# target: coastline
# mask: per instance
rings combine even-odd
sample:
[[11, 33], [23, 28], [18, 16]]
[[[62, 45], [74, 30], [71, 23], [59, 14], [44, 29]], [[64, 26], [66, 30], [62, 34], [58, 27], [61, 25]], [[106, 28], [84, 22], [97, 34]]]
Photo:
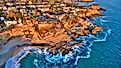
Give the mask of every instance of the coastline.
[[[102, 30], [102, 28], [101, 26], [97, 26], [88, 20], [89, 19], [103, 15], [100, 13], [101, 9], [99, 5], [97, 4], [93, 4], [88, 6], [74, 5], [74, 4], [68, 8], [66, 5], [63, 9], [64, 10], [55, 10], [55, 7], [49, 8], [49, 12], [48, 10], [44, 10], [45, 12], [48, 11], [48, 13], [44, 13], [44, 15], [41, 15], [38, 10], [37, 13], [38, 15], [33, 16], [36, 18], [31, 18], [31, 14], [30, 16], [23, 16], [23, 19], [19, 21], [7, 21], [4, 23], [8, 26], [10, 26], [12, 25], [7, 23], [9, 22], [14, 24], [13, 27], [4, 31], [3, 32], [10, 34], [10, 37], [13, 37], [6, 41], [9, 41], [1, 46], [2, 49], [8, 49], [8, 51], [6, 50], [6, 53], [12, 51], [10, 51], [12, 47], [15, 52], [10, 56], [13, 56], [7, 63], [5, 67], [8, 68], [9, 63], [8, 63], [9, 61], [12, 62], [11, 68], [12, 67], [20, 67], [20, 60], [22, 59], [32, 51], [32, 48], [39, 51], [40, 52], [34, 53], [37, 55], [44, 54], [42, 55], [47, 56], [43, 59], [49, 64], [53, 64], [53, 63], [58, 61], [59, 64], [61, 64], [61, 62], [65, 63], [65, 67], [67, 63], [68, 64], [72, 63], [72, 62], [69, 61], [73, 61], [72, 67], [74, 66], [74, 68], [77, 64], [79, 58], [86, 58], [91, 56], [89, 55], [91, 50], [90, 47], [90, 43], [87, 38], [91, 33], [91, 35], [95, 35]], [[35, 63], [40, 61], [36, 59], [34, 62], [37, 67], [39, 66], [39, 65]], [[15, 13], [16, 12], [9, 11], [9, 14]], [[16, 22], [19, 22], [19, 24], [16, 24]], [[58, 60], [57, 60], [53, 58], [58, 58]], [[26, 46], [31, 46], [27, 48]], [[3, 52], [4, 52], [4, 50], [0, 50]], [[56, 6], [60, 8], [58, 5]], [[11, 55], [7, 55], [5, 56], [9, 56]], [[63, 4], [60, 5], [63, 6]], [[72, 7], [72, 9], [70, 8]], [[12, 53], [8, 53], [10, 54]], [[71, 12], [70, 10], [71, 9]], [[58, 15], [59, 14], [61, 15]], [[23, 22], [20, 22], [21, 21]], [[36, 46], [37, 45], [39, 46]], [[22, 46], [24, 47], [21, 47]]]

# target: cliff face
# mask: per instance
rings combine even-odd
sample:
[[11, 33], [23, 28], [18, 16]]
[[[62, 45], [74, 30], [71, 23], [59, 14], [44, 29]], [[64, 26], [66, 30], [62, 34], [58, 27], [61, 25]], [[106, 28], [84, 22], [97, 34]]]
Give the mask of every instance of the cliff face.
[[[95, 34], [102, 29], [101, 27], [94, 25], [90, 22], [86, 20], [86, 18], [90, 18], [89, 19], [94, 17], [99, 16], [101, 15], [99, 11], [100, 8], [99, 5], [93, 4], [95, 5], [85, 6], [80, 8], [80, 6], [73, 6], [68, 10], [66, 6], [61, 13], [60, 15], [52, 14], [52, 13], [60, 11], [61, 10], [54, 10], [50, 13], [45, 13], [44, 16], [49, 18], [44, 18], [44, 20], [43, 20], [40, 18], [39, 17], [36, 21], [36, 18], [31, 18], [31, 16], [24, 16], [22, 20], [22, 24], [15, 24], [14, 27], [11, 28], [6, 30], [7, 31], [1, 31], [7, 33], [11, 36], [9, 37], [25, 36], [25, 38], [29, 40], [34, 44], [40, 44], [40, 47], [42, 43], [46, 44], [50, 44], [48, 46], [44, 46], [42, 47], [53, 49], [59, 51], [64, 51], [65, 49], [69, 49], [76, 46], [80, 45], [83, 42], [81, 42], [77, 44], [72, 44], [72, 46], [70, 46], [69, 42], [73, 42], [73, 39], [79, 36], [84, 36], [90, 34]], [[36, 13], [38, 12], [34, 12], [35, 14], [33, 15], [38, 16]], [[70, 14], [65, 14], [65, 13], [69, 13]], [[52, 7], [53, 9], [55, 8], [53, 7]], [[71, 8], [75, 8], [73, 9], [71, 9]], [[76, 8], [77, 7], [79, 8]], [[11, 13], [12, 15], [12, 12]], [[8, 17], [9, 19], [9, 16]]]

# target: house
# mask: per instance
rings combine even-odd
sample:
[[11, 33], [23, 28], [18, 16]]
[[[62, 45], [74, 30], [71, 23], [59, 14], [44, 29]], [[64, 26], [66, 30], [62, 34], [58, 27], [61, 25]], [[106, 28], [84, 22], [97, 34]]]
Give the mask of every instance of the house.
[[7, 27], [8, 26], [9, 26], [13, 24], [17, 24], [17, 21], [4, 21]]

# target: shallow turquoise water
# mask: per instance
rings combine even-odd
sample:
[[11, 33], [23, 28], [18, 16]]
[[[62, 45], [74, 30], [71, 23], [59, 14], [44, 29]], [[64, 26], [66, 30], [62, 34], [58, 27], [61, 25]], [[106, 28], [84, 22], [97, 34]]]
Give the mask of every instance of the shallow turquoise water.
[[[101, 7], [105, 8], [108, 11], [102, 13], [106, 16], [101, 17], [100, 20], [97, 21], [101, 21], [99, 22], [95, 22], [98, 24], [100, 24], [100, 22], [103, 24], [104, 29], [108, 29], [108, 28], [112, 30], [110, 34], [108, 36], [107, 40], [103, 42], [98, 42], [94, 43], [92, 47], [91, 46], [92, 51], [91, 53], [91, 57], [86, 59], [80, 59], [78, 63], [77, 68], [121, 68], [121, 14], [120, 10], [121, 12], [121, 6], [120, 8], [121, 1], [119, 0], [95, 0], [96, 2], [97, 3], [101, 5]], [[31, 56], [30, 56], [26, 57], [26, 58], [22, 60], [22, 68], [34, 68], [33, 63], [32, 65], [33, 59], [33, 57]], [[27, 61], [28, 60], [30, 61]]]

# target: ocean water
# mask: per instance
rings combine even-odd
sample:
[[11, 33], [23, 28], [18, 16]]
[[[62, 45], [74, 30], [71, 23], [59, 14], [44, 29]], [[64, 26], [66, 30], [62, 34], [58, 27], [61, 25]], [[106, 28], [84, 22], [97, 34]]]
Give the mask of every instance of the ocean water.
[[[78, 63], [77, 68], [121, 68], [121, 0], [95, 0], [95, 2], [101, 5], [101, 7], [105, 8], [108, 11], [104, 12], [101, 12], [105, 15], [99, 19], [97, 20], [101, 22], [105, 30], [106, 29], [111, 29], [111, 33], [108, 36], [106, 40], [107, 41], [101, 42], [97, 42], [93, 44], [91, 48], [92, 50], [90, 58], [84, 59], [80, 59]], [[100, 22], [95, 22], [98, 23]]]
[[[104, 28], [104, 32], [105, 32], [109, 33], [107, 39], [105, 40], [101, 40], [103, 41], [93, 43], [93, 45], [91, 47], [92, 50], [89, 58], [83, 58], [78, 61], [78, 63], [77, 68], [121, 68], [121, 6], [120, 8], [121, 4], [121, 1], [119, 0], [95, 0], [95, 3], [97, 3], [101, 5], [101, 7], [102, 7], [108, 11], [104, 11], [101, 13], [105, 15], [103, 16], [95, 19], [92, 21], [98, 25], [100, 25]], [[33, 65], [34, 55], [31, 54], [29, 55], [23, 59], [21, 61], [21, 66], [22, 64], [21, 68], [37, 68]], [[101, 35], [98, 37], [101, 38]], [[90, 3], [86, 3], [87, 5]]]
[[[28, 55], [28, 56], [21, 60], [21, 68], [35, 68], [33, 63], [34, 61], [34, 55], [32, 53]], [[23, 61], [25, 62], [22, 62]]]

